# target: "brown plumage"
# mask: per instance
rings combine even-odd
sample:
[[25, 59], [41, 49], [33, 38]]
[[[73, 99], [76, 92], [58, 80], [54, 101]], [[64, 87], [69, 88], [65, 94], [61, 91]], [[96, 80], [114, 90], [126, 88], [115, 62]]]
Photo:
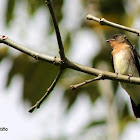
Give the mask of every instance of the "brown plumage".
[[[125, 36], [121, 34], [115, 34], [117, 35], [113, 35], [109, 40], [107, 40], [113, 49], [112, 53], [113, 59], [113, 64], [115, 72], [120, 74], [138, 77], [140, 76], [140, 66], [137, 55], [136, 54], [133, 46]], [[134, 113], [137, 118], [140, 118], [140, 85], [136, 85], [128, 83], [122, 82], [121, 81], [121, 85], [126, 91], [130, 96], [132, 106], [133, 110]]]

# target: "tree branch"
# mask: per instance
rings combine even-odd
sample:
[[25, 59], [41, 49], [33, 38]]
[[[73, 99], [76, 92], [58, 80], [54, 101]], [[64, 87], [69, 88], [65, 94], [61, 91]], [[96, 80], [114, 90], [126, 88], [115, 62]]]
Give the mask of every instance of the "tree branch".
[[39, 108], [40, 106], [43, 102], [48, 96], [54, 88], [55, 87], [57, 83], [60, 78], [61, 74], [62, 75], [64, 68], [60, 67], [60, 69], [57, 75], [52, 84], [47, 90], [47, 91], [42, 98], [38, 101], [37, 101], [35, 105], [31, 107], [28, 111], [31, 113], [33, 112], [35, 108]]
[[3, 43], [22, 52], [36, 59], [37, 60], [41, 60], [51, 63], [55, 65], [61, 65], [61, 63], [62, 63], [60, 58], [49, 56], [45, 54], [39, 53], [30, 49], [19, 44], [12, 40], [6, 36], [4, 36], [0, 35], [0, 43]]
[[[50, 11], [53, 21], [56, 33], [58, 44], [59, 48], [60, 58], [54, 57], [49, 56], [45, 54], [42, 54], [27, 48], [17, 43], [10, 39], [6, 36], [1, 36], [0, 34], [0, 43], [3, 43], [24, 53], [36, 59], [37, 60], [42, 60], [50, 63], [56, 65], [60, 66], [60, 70], [57, 76], [52, 84], [44, 95], [40, 100], [36, 102], [36, 104], [29, 109], [29, 112], [33, 112], [35, 108], [39, 108], [42, 103], [48, 96], [54, 88], [63, 72], [64, 68], [69, 68], [78, 71], [93, 75], [98, 77], [86, 81], [76, 85], [72, 87], [75, 88], [79, 87], [88, 83], [96, 80], [105, 79], [116, 80], [122, 82], [126, 82], [134, 84], [139, 84], [140, 86], [140, 78], [138, 77], [132, 77], [130, 78], [129, 76], [117, 74], [110, 72], [104, 71], [89, 67], [79, 64], [76, 63], [69, 60], [65, 57], [63, 44], [62, 43], [61, 37], [58, 26], [53, 9], [52, 5], [50, 1], [51, 0], [47, 0], [48, 8], [49, 6]], [[98, 18], [91, 16], [93, 15], [88, 15], [87, 18], [98, 22], [102, 25], [106, 25], [121, 29], [135, 33], [140, 36], [140, 32], [136, 30], [120, 25], [110, 22], [102, 18], [103, 19], [98, 19]]]
[[101, 18], [101, 19], [94, 16], [90, 14], [88, 14], [87, 17], [88, 20], [92, 20], [97, 22], [101, 25], [104, 25], [113, 27], [123, 30], [131, 32], [137, 34], [139, 37], [140, 35], [140, 31], [135, 29], [131, 28], [118, 24], [111, 22], [103, 18]]
[[3, 43], [24, 53], [38, 60], [40, 60], [48, 62], [54, 65], [62, 66], [66, 68], [68, 68], [85, 73], [92, 75], [97, 76], [100, 74], [102, 74], [103, 77], [101, 78], [106, 79], [115, 80], [121, 82], [126, 82], [134, 84], [139, 84], [140, 86], [140, 78], [138, 77], [131, 77], [129, 81], [129, 76], [118, 74], [118, 75], [115, 73], [110, 72], [97, 69], [82, 65], [71, 61], [67, 59], [66, 59], [65, 63], [62, 63], [61, 59], [59, 58], [54, 57], [39, 53], [27, 48], [17, 43], [5, 36], [1, 36], [0, 34], [0, 43]]
[[102, 76], [102, 74], [99, 74], [96, 78], [90, 79], [83, 82], [75, 85], [73, 85], [69, 86], [73, 89], [72, 90], [76, 89], [82, 86], [92, 82], [95, 81], [103, 79]]
[[58, 25], [55, 15], [53, 8], [53, 6], [51, 0], [46, 0], [45, 2], [49, 9], [51, 15], [55, 30], [58, 44], [59, 48], [59, 52], [61, 60], [64, 61], [65, 60], [65, 56], [64, 49], [62, 41], [61, 36]]

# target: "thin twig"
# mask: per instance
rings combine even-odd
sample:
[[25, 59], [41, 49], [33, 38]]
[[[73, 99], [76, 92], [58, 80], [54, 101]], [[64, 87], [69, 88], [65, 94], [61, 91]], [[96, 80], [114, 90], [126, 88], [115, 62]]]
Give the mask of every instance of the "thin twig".
[[65, 59], [65, 56], [64, 49], [62, 41], [61, 36], [58, 25], [55, 15], [53, 8], [53, 6], [51, 0], [46, 0], [45, 2], [49, 9], [51, 15], [55, 30], [58, 44], [59, 48], [59, 53], [62, 61], [66, 60]]
[[90, 79], [83, 82], [75, 85], [74, 85], [69, 86], [73, 89], [72, 90], [76, 89], [82, 86], [92, 82], [94, 81], [101, 80], [103, 76], [101, 75], [103, 74], [99, 74], [98, 77], [94, 78], [95, 79]]
[[118, 24], [111, 22], [103, 18], [101, 18], [101, 19], [94, 16], [90, 14], [88, 14], [87, 17], [88, 20], [92, 20], [97, 22], [101, 25], [105, 25], [113, 27], [127, 31], [137, 34], [139, 37], [140, 35], [140, 31], [135, 29], [131, 28]]
[[61, 67], [57, 75], [52, 84], [47, 90], [47, 91], [39, 101], [37, 101], [35, 105], [31, 107], [28, 111], [31, 113], [33, 112], [35, 108], [39, 108], [40, 106], [43, 102], [48, 96], [54, 88], [55, 87], [57, 83], [60, 78], [61, 74], [62, 75], [64, 68]]
[[66, 59], [65, 63], [62, 63], [61, 59], [60, 58], [56, 58], [54, 55], [54, 57], [46, 55], [47, 54], [42, 54], [34, 51], [30, 49], [27, 48], [29, 47], [25, 47], [17, 43], [5, 36], [1, 36], [0, 34], [0, 43], [3, 43], [22, 52], [39, 60], [40, 60], [51, 63], [51, 64], [61, 66], [63, 65], [63, 67], [68, 68], [85, 73], [92, 75], [97, 76], [100, 74], [104, 75], [103, 76], [103, 79], [107, 79], [114, 80], [121, 82], [128, 82], [135, 84], [139, 84], [140, 86], [140, 78], [138, 77], [131, 77], [129, 82], [129, 80], [128, 76], [119, 74], [117, 75], [114, 73], [106, 71], [101, 70], [86, 66], [73, 62], [67, 59]]

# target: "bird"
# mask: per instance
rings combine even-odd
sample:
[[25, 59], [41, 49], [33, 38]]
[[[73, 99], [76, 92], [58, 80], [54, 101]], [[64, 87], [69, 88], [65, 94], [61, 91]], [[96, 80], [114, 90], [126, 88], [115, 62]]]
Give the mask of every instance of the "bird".
[[[112, 62], [113, 68], [116, 74], [128, 75], [129, 78], [133, 76], [136, 77], [140, 77], [140, 66], [138, 56], [135, 48], [127, 38], [125, 35], [121, 34], [115, 34], [107, 40], [106, 40], [110, 45], [112, 48], [113, 49], [111, 53], [112, 55]], [[132, 108], [133, 110], [133, 112], [136, 118], [140, 118], [140, 85], [136, 85], [129, 83], [124, 82], [120, 82], [121, 85], [124, 90], [129, 94]]]

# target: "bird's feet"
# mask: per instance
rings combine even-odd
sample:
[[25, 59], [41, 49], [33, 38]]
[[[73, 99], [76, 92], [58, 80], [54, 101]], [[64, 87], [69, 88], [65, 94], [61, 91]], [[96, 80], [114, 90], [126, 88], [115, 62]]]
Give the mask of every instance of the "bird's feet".
[[128, 79], [130, 82], [130, 78], [134, 75], [132, 74], [128, 74]]
[[120, 73], [115, 72], [117, 77], [118, 77], [118, 74]]

